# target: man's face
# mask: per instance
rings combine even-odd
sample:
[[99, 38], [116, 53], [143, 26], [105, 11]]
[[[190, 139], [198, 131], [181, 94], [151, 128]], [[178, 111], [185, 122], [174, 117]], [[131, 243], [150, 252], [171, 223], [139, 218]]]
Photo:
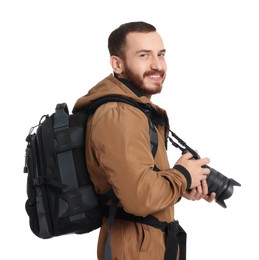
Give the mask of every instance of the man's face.
[[162, 89], [162, 85], [164, 81], [166, 76], [166, 72], [167, 68], [165, 58], [165, 50], [162, 39], [157, 32], [141, 33], [137, 33], [129, 33], [126, 38], [126, 44], [122, 60], [123, 66], [122, 73], [119, 75], [130, 82], [135, 86], [139, 88], [149, 97], [153, 94], [160, 93]]

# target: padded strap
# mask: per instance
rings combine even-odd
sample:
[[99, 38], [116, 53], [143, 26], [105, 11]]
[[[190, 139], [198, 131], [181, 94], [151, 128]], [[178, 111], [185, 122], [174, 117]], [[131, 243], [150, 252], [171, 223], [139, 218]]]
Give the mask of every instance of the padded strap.
[[[150, 142], [151, 150], [153, 157], [155, 157], [157, 151], [158, 145], [158, 139], [157, 132], [155, 126], [153, 122], [154, 114], [154, 109], [148, 104], [143, 104], [136, 101], [128, 97], [116, 94], [110, 94], [112, 95], [107, 95], [97, 99], [93, 101], [92, 102], [87, 109], [87, 112], [90, 114], [94, 113], [97, 108], [101, 105], [108, 102], [119, 102], [126, 103], [139, 109], [146, 115], [148, 119], [149, 127]], [[157, 115], [156, 118], [160, 118]], [[157, 120], [156, 123], [158, 122]]]
[[148, 116], [149, 128], [150, 144], [152, 154], [155, 159], [155, 157], [158, 147], [158, 137], [157, 132], [153, 123], [149, 117]]

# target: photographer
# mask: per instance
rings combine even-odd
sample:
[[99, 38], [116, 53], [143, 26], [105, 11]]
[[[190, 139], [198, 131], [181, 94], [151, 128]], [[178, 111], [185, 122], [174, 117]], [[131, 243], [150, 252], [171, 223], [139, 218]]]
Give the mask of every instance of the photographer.
[[[158, 146], [155, 156], [153, 156], [150, 147], [149, 123], [146, 116], [138, 109], [128, 104], [117, 102], [107, 103], [98, 108], [88, 122], [86, 137], [87, 147], [86, 154], [89, 172], [98, 194], [104, 194], [111, 188], [119, 202], [117, 208], [130, 215], [132, 219], [115, 216], [111, 224], [110, 216], [104, 217], [99, 236], [98, 247], [98, 259], [141, 260], [186, 259], [185, 244], [186, 234], [174, 217], [174, 204], [178, 203], [182, 197], [191, 200], [197, 200], [204, 199], [211, 203], [215, 198], [215, 193], [208, 194], [206, 179], [211, 170], [201, 167], [209, 162], [209, 158], [203, 158], [196, 160], [191, 160], [192, 154], [188, 152], [180, 157], [173, 168], [170, 168], [166, 151], [166, 146], [168, 119], [165, 111], [151, 102], [151, 96], [160, 93], [166, 76], [167, 67], [165, 57], [166, 51], [161, 38], [153, 25], [143, 22], [132, 22], [121, 25], [110, 34], [108, 41], [108, 46], [110, 54], [110, 61], [114, 74], [107, 77], [101, 81], [88, 92], [88, 94], [78, 99], [73, 111], [83, 107], [96, 98], [111, 94], [124, 95], [144, 104], [149, 104], [151, 108], [157, 112], [165, 123], [164, 125], [155, 125], [158, 137]], [[166, 221], [167, 225], [163, 225]]]

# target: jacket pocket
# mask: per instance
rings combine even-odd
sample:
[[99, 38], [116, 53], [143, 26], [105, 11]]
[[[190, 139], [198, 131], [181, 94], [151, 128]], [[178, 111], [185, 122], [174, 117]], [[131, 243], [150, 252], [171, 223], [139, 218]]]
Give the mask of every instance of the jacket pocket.
[[150, 231], [148, 225], [146, 225], [142, 224], [141, 227], [141, 235], [140, 246], [139, 251], [142, 252], [147, 252], [149, 248], [151, 240], [151, 236]]

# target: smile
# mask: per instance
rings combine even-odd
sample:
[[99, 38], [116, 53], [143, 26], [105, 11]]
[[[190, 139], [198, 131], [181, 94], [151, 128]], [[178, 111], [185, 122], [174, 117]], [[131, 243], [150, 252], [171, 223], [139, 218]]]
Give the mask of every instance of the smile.
[[163, 79], [163, 76], [161, 75], [150, 75], [147, 77], [153, 80], [159, 80]]

